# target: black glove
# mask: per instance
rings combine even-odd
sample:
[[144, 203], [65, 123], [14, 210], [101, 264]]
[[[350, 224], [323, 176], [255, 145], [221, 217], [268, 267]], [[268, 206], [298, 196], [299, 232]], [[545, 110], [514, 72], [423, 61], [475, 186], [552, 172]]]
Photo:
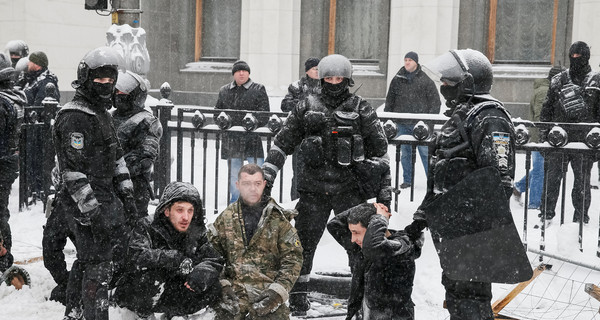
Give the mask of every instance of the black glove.
[[204, 292], [209, 286], [206, 275], [202, 267], [197, 266], [190, 272], [187, 278], [187, 283], [192, 290], [197, 293]]
[[549, 130], [547, 129], [540, 129], [539, 132], [539, 142], [542, 143], [546, 142], [547, 140]]
[[418, 219], [413, 221], [410, 225], [406, 226], [404, 230], [407, 234], [410, 240], [414, 242], [415, 241], [420, 240], [422, 231], [427, 227], [427, 223], [426, 221], [421, 219]]
[[96, 242], [100, 242], [107, 241], [110, 237], [110, 232], [111, 226], [110, 221], [108, 216], [102, 209], [102, 205], [99, 205], [98, 207], [87, 213], [90, 219], [91, 224], [90, 225], [93, 236]]
[[123, 205], [124, 213], [126, 220], [128, 224], [131, 228], [134, 228], [137, 221], [140, 217], [138, 216], [138, 212], [137, 208], [135, 204], [135, 199], [131, 196], [127, 196], [129, 197], [124, 197], [122, 201]]
[[278, 309], [283, 302], [283, 298], [278, 293], [271, 289], [266, 289], [257, 297], [256, 301], [253, 305], [253, 308], [257, 313], [261, 317], [274, 312]]
[[270, 197], [271, 196], [271, 192], [273, 187], [275, 178], [276, 178], [277, 172], [273, 170], [270, 166], [267, 166], [263, 165], [262, 167], [264, 175], [264, 179], [266, 180], [266, 185], [262, 195]]
[[220, 308], [226, 311], [232, 315], [236, 315], [240, 312], [239, 299], [231, 285], [227, 285], [222, 287], [221, 297], [221, 301], [219, 304]]
[[178, 272], [183, 275], [189, 275], [193, 270], [193, 262], [190, 258], [186, 258], [180, 263]]

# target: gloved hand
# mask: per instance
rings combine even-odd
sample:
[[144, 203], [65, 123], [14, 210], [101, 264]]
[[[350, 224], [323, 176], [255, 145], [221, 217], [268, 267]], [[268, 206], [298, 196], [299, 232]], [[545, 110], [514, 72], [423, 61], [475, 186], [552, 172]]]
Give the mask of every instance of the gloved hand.
[[264, 175], [264, 179], [266, 180], [266, 184], [265, 188], [263, 192], [263, 196], [271, 196], [271, 193], [273, 186], [275, 178], [276, 178], [277, 172], [273, 170], [270, 166], [267, 166], [263, 165], [262, 167]]
[[199, 293], [204, 292], [208, 287], [207, 278], [203, 269], [198, 267], [196, 267], [188, 274], [187, 279], [187, 284], [194, 292]]
[[111, 226], [108, 215], [102, 211], [102, 205], [100, 205], [93, 210], [88, 212], [88, 214], [90, 221], [90, 225], [93, 236], [97, 242], [108, 241], [109, 237]]
[[410, 240], [414, 242], [415, 241], [419, 240], [421, 237], [422, 231], [427, 227], [427, 223], [426, 221], [421, 219], [418, 219], [413, 221], [410, 225], [406, 226], [404, 230], [407, 234]]
[[278, 293], [271, 289], [266, 289], [258, 296], [254, 304], [253, 303], [253, 308], [257, 313], [261, 317], [274, 312], [278, 309], [280, 305], [284, 302], [282, 298]]
[[186, 258], [180, 263], [178, 272], [183, 275], [189, 275], [193, 270], [193, 262], [190, 258]]
[[219, 304], [220, 307], [232, 315], [236, 315], [240, 312], [239, 299], [231, 285], [227, 285], [222, 287], [221, 297], [221, 301]]
[[123, 204], [124, 214], [127, 222], [132, 229], [135, 225], [139, 217], [138, 214], [137, 208], [135, 204], [135, 199], [132, 197], [127, 197], [123, 198], [122, 202]]
[[539, 132], [539, 142], [542, 143], [546, 142], [547, 140], [549, 130], [547, 129], [540, 129]]

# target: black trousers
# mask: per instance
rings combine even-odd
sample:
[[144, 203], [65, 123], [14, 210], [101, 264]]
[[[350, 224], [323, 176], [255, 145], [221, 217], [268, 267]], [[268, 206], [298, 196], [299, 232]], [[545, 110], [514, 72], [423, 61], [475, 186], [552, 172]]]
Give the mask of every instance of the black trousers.
[[122, 266], [125, 259], [127, 244], [128, 230], [126, 226], [121, 204], [114, 194], [104, 195], [96, 195], [102, 204], [100, 213], [93, 219], [90, 226], [81, 225], [73, 217], [81, 214], [75, 202], [66, 193], [61, 191], [57, 196], [57, 204], [55, 209], [64, 213], [69, 231], [74, 235], [77, 254], [77, 258], [69, 274], [69, 280], [67, 288], [67, 303], [65, 315], [69, 315], [83, 305], [83, 316], [88, 320], [108, 320], [108, 288], [113, 276], [114, 266]]
[[573, 207], [575, 208], [574, 215], [580, 218], [582, 214], [588, 215], [591, 199], [590, 175], [594, 159], [581, 154], [568, 154], [554, 153], [547, 153], [544, 157], [545, 180], [544, 185], [544, 192], [542, 193], [541, 210], [541, 214], [545, 214], [548, 219], [555, 217], [555, 210], [561, 187], [562, 176], [568, 169], [569, 162], [574, 174], [573, 188], [571, 194]]
[[44, 265], [50, 273], [57, 284], [61, 286], [66, 286], [69, 278], [65, 256], [63, 251], [69, 237], [74, 244], [75, 240], [74, 234], [70, 230], [64, 212], [57, 210], [55, 205], [47, 221], [43, 231], [43, 237], [42, 242]]
[[8, 209], [9, 199], [10, 194], [13, 183], [18, 176], [19, 167], [18, 164], [19, 158], [17, 154], [0, 157], [0, 232], [4, 241], [3, 245], [8, 251], [8, 253], [0, 258], [0, 273], [3, 272], [13, 264], [13, 257], [11, 253], [12, 245], [12, 237], [10, 225], [9, 226], [10, 213]]
[[490, 320], [494, 319], [491, 307], [491, 300], [492, 296], [491, 287], [491, 283], [453, 280], [442, 274], [442, 283], [446, 290], [446, 302], [447, 308], [450, 314], [450, 320]]
[[[323, 234], [332, 209], [336, 215], [363, 202], [364, 202], [358, 190], [359, 189], [351, 189], [346, 192], [339, 194], [332, 195], [322, 194], [300, 191], [300, 198], [296, 206], [299, 213], [295, 220], [295, 224], [303, 249], [303, 263], [300, 276], [306, 275], [310, 275], [312, 268], [314, 256], [317, 246]], [[302, 281], [300, 278], [297, 283]]]
[[197, 293], [190, 290], [184, 286], [185, 278], [173, 274], [169, 274], [161, 270], [149, 270], [129, 274], [117, 285], [114, 296], [116, 301], [119, 306], [124, 307], [136, 312], [141, 315], [147, 316], [154, 312], [161, 313], [166, 313], [171, 316], [192, 314], [217, 301], [220, 297], [221, 288], [218, 281], [204, 292]]

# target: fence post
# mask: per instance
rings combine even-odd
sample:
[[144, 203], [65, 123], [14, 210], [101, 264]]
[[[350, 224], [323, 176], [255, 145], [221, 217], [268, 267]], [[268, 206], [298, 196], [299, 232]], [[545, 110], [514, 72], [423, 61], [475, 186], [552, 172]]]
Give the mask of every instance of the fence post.
[[155, 179], [154, 190], [158, 198], [162, 194], [162, 191], [171, 180], [171, 160], [171, 131], [169, 128], [168, 123], [171, 119], [171, 111], [174, 106], [170, 100], [168, 99], [172, 90], [166, 81], [161, 87], [160, 91], [162, 99], [156, 107], [157, 111], [157, 116], [163, 129], [163, 134], [160, 140], [160, 151], [156, 162], [154, 175]]
[[45, 209], [47, 200], [52, 182], [51, 177], [51, 172], [55, 164], [54, 157], [55, 159], [55, 153], [52, 135], [52, 122], [56, 115], [59, 103], [54, 97], [56, 96], [56, 88], [53, 83], [48, 83], [45, 88], [46, 92], [46, 97], [42, 102], [44, 109], [42, 118], [43, 124], [42, 132], [43, 132], [42, 137], [47, 137], [42, 145], [42, 151], [43, 177], [42, 175], [43, 192], [41, 198], [43, 204], [43, 208]]

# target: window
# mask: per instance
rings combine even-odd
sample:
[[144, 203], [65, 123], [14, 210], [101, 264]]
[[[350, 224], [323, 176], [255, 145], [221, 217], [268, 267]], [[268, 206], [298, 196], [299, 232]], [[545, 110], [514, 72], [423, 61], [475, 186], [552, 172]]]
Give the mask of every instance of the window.
[[226, 1], [216, 0], [196, 0], [196, 28], [195, 61], [204, 60], [213, 60], [217, 61], [230, 60], [236, 61], [239, 57], [240, 47], [241, 17], [241, 0], [230, 0]]

